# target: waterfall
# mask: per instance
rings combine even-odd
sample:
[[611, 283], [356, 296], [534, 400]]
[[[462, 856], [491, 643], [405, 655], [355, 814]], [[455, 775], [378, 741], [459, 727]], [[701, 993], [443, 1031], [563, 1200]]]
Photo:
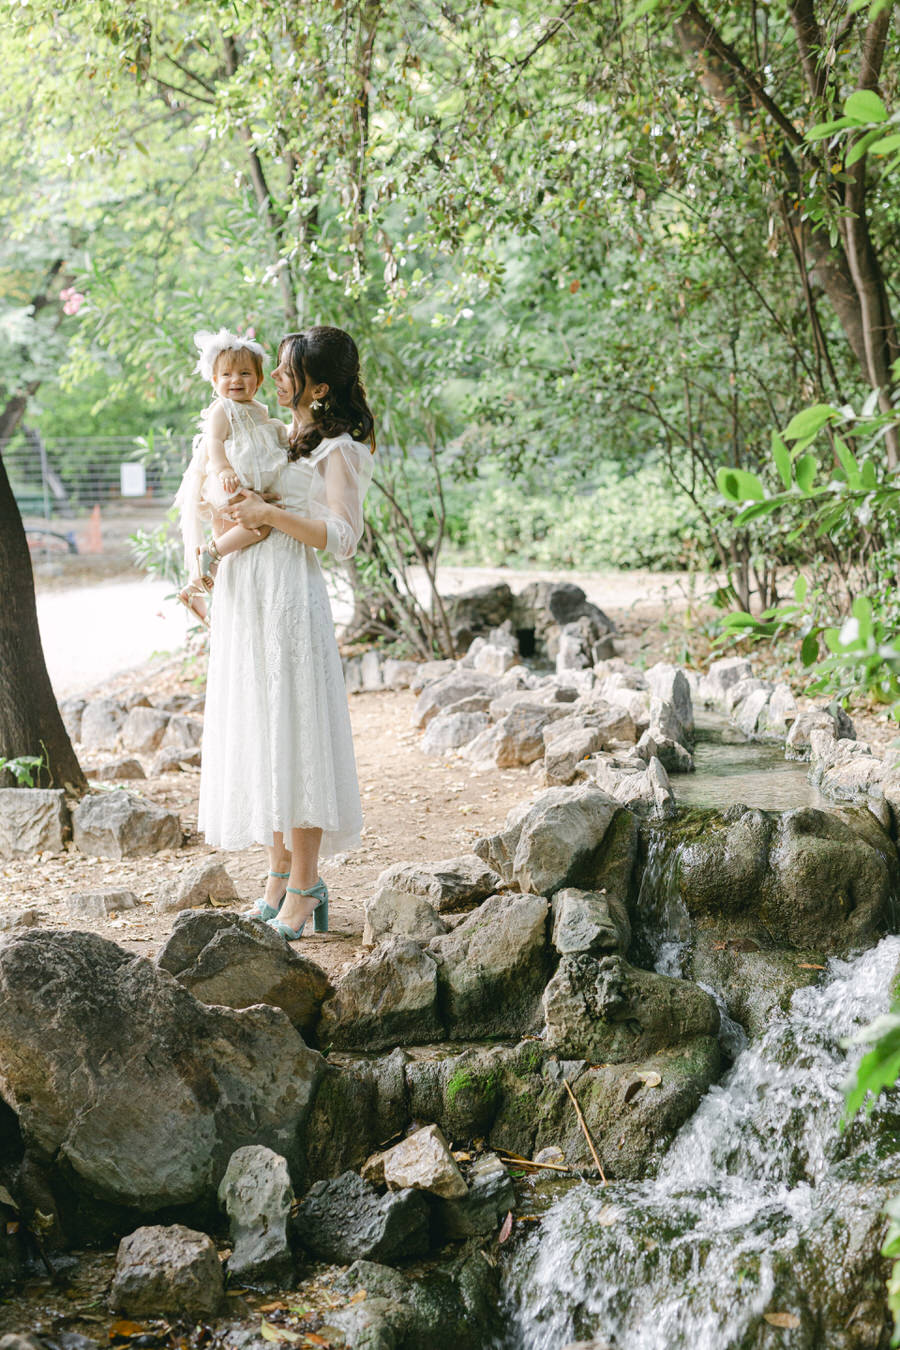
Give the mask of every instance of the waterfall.
[[789, 1013], [739, 1054], [724, 1081], [712, 1088], [674, 1142], [657, 1177], [647, 1182], [573, 1186], [548, 1209], [535, 1231], [516, 1241], [504, 1273], [509, 1350], [559, 1350], [571, 1341], [596, 1337], [618, 1350], [762, 1350], [778, 1346], [816, 1350], [873, 1350], [883, 1343], [884, 1275], [876, 1259], [885, 1196], [900, 1187], [900, 1136], [888, 1105], [879, 1106], [868, 1123], [857, 1121], [841, 1134], [842, 1090], [851, 1063], [841, 1041], [887, 1007], [891, 979], [900, 957], [900, 937], [892, 936], [854, 960], [832, 960], [821, 983], [796, 992]]

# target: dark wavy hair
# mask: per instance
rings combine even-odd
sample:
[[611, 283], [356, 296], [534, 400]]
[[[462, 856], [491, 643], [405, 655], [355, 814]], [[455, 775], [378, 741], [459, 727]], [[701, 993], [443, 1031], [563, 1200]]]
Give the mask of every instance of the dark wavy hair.
[[308, 382], [328, 384], [328, 392], [321, 408], [312, 411], [313, 423], [291, 433], [289, 455], [291, 460], [309, 456], [322, 440], [348, 433], [358, 442], [370, 441], [374, 451], [374, 420], [360, 376], [358, 349], [349, 334], [338, 328], [322, 325], [286, 335], [278, 347], [278, 363], [285, 362], [292, 378], [294, 390], [291, 406], [296, 408]]

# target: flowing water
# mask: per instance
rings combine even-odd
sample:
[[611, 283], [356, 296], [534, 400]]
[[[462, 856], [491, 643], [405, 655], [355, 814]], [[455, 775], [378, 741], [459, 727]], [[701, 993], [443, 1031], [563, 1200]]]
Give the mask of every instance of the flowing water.
[[808, 764], [785, 759], [783, 745], [748, 742], [722, 717], [704, 711], [698, 718], [695, 734], [694, 774], [673, 774], [670, 780], [679, 806], [715, 807], [722, 810], [737, 803], [770, 810], [783, 810], [803, 806], [833, 806], [808, 781]]
[[537, 1231], [525, 1238], [511, 1255], [505, 1274], [509, 1334], [501, 1343], [510, 1350], [558, 1350], [572, 1340], [596, 1337], [618, 1350], [756, 1350], [779, 1346], [816, 1350], [873, 1349], [880, 1344], [884, 1304], [883, 1272], [872, 1268], [881, 1228], [880, 1206], [900, 1175], [900, 1136], [885, 1107], [877, 1108], [870, 1122], [839, 1131], [849, 1056], [841, 1041], [886, 1008], [891, 978], [900, 958], [900, 937], [892, 936], [853, 961], [832, 960], [822, 983], [796, 992], [789, 1014], [739, 1055], [723, 1082], [712, 1088], [672, 1146], [657, 1177], [648, 1182], [611, 1184], [607, 1189], [580, 1183], [549, 1209]]

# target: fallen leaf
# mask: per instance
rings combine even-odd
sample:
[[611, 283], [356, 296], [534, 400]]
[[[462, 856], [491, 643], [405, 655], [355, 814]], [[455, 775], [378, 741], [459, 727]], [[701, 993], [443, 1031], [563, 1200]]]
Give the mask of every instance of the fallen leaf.
[[19, 1232], [20, 1228], [20, 1225], [18, 1221], [8, 1221], [5, 1226], [5, 1231], [7, 1235], [13, 1235]]
[[306, 1332], [306, 1342], [314, 1346], [327, 1347], [331, 1346], [331, 1342], [312, 1332]]
[[289, 1309], [287, 1304], [281, 1301], [276, 1301], [261, 1305], [258, 1310], [261, 1313], [266, 1313], [274, 1311], [288, 1311]]
[[452, 1156], [457, 1162], [464, 1161], [471, 1161], [473, 1156], [470, 1152], [463, 1150], [459, 1150], [457, 1151], [453, 1151]]
[[501, 1227], [498, 1237], [498, 1241], [501, 1245], [507, 1241], [512, 1231], [513, 1225], [513, 1216], [512, 1211], [509, 1211]]
[[791, 1313], [785, 1312], [764, 1313], [764, 1320], [771, 1325], [781, 1328], [788, 1329], [796, 1329], [801, 1325], [801, 1321], [799, 1317]]
[[283, 1327], [277, 1327], [264, 1318], [261, 1319], [260, 1332], [264, 1340], [272, 1342], [286, 1341], [294, 1344], [302, 1342], [305, 1338], [303, 1334]]
[[798, 969], [815, 970], [824, 970], [826, 966], [817, 964], [803, 962], [805, 963], [798, 963]]
[[646, 1087], [659, 1087], [662, 1081], [661, 1076], [657, 1071], [638, 1071], [635, 1076], [640, 1079]]
[[362, 1301], [367, 1298], [367, 1291], [364, 1289], [358, 1289], [348, 1301], [348, 1304], [354, 1304]]
[[727, 942], [717, 942], [713, 944], [712, 950], [717, 951], [723, 951], [727, 949]]
[[8, 1190], [4, 1186], [0, 1185], [0, 1203], [1, 1203], [17, 1211], [19, 1208], [16, 1202]]
[[128, 1338], [132, 1336], [145, 1333], [146, 1327], [128, 1320], [117, 1320], [110, 1325], [109, 1330], [109, 1337], [111, 1340], [118, 1337]]

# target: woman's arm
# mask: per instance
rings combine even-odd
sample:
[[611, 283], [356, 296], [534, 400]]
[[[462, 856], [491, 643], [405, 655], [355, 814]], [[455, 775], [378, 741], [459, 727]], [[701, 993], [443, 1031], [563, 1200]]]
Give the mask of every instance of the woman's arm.
[[229, 519], [248, 528], [253, 529], [266, 525], [285, 533], [302, 543], [320, 549], [326, 548], [327, 532], [324, 522], [302, 517], [271, 503], [266, 503], [257, 493], [242, 489], [237, 500], [229, 504], [227, 515]]

